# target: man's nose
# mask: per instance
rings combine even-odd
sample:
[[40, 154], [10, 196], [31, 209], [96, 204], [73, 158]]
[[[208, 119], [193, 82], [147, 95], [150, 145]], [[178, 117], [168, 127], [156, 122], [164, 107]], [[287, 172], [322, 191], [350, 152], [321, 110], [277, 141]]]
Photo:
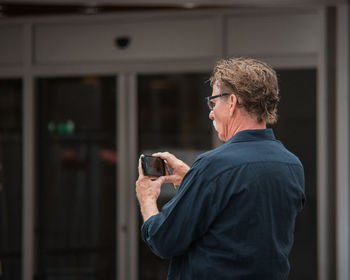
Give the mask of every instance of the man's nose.
[[214, 120], [214, 116], [213, 111], [212, 109], [209, 114], [209, 119]]

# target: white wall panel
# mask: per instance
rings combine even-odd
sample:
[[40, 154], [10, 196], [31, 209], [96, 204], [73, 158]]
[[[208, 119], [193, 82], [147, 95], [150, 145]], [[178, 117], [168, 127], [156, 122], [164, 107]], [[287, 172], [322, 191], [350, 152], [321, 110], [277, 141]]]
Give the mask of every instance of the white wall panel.
[[0, 64], [19, 64], [23, 62], [23, 49], [22, 51], [23, 43], [23, 29], [21, 25], [4, 25], [0, 27]]
[[282, 14], [267, 14], [269, 15], [239, 16], [232, 17], [228, 19], [227, 37], [228, 39], [227, 52], [231, 55], [271, 55], [276, 56], [290, 54], [304, 54], [317, 53], [319, 49], [318, 43], [319, 41], [319, 18], [317, 14], [302, 14], [298, 15]]
[[[201, 58], [214, 56], [216, 51], [215, 44], [213, 40], [215, 26], [210, 19], [197, 19], [193, 20], [177, 20], [128, 23], [124, 22], [120, 23], [45, 24], [35, 26], [35, 59], [36, 63], [68, 62], [95, 61], [110, 61], [173, 58]], [[130, 37], [130, 44], [128, 48], [122, 49], [118, 49], [115, 44], [115, 38], [126, 36]]]

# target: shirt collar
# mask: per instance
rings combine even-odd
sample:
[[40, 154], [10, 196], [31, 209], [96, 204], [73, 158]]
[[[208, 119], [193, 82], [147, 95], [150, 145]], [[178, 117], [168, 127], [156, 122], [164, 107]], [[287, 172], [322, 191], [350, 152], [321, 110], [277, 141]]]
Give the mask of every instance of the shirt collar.
[[276, 140], [272, 128], [266, 129], [245, 130], [239, 132], [234, 135], [228, 142], [233, 143], [238, 142], [255, 141], [272, 140], [272, 141]]

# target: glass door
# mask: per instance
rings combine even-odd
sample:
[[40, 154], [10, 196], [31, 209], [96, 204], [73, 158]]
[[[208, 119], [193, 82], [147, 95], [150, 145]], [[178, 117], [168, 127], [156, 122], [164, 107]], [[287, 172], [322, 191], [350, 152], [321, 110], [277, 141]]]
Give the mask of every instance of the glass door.
[[316, 78], [317, 74], [316, 69], [309, 69], [281, 69], [277, 71], [279, 80], [280, 90], [279, 118], [277, 124], [272, 127], [276, 136], [288, 149], [299, 157], [303, 164], [305, 173], [305, 185], [306, 199], [305, 206], [301, 214], [297, 217], [295, 229], [294, 244], [290, 256], [291, 270], [289, 280], [317, 280], [317, 215], [316, 159]]
[[[138, 153], [150, 154], [157, 151], [169, 151], [190, 165], [198, 154], [213, 148], [212, 141], [215, 137], [212, 133], [211, 122], [208, 118], [209, 113], [203, 98], [211, 94], [211, 87], [204, 82], [209, 78], [209, 74], [203, 73], [196, 74], [140, 75], [138, 79]], [[295, 230], [295, 242], [290, 257], [291, 271], [289, 279], [308, 280], [317, 280], [317, 233], [316, 200], [317, 196], [316, 175], [316, 69], [278, 69], [281, 100], [279, 108], [279, 119], [277, 124], [272, 127], [277, 137], [287, 148], [298, 156], [303, 163], [305, 171], [306, 193], [307, 200], [304, 209], [297, 219]], [[140, 239], [139, 244], [139, 280], [158, 280], [166, 278], [169, 262], [155, 256]], [[158, 203], [161, 208], [176, 192], [171, 185], [164, 185]], [[142, 217], [139, 215], [139, 227], [142, 223]]]
[[[211, 94], [211, 89], [207, 81], [209, 77], [209, 73], [197, 73], [193, 74], [140, 75], [137, 82], [138, 84], [138, 145], [139, 153], [148, 154], [159, 151], [167, 151], [175, 155], [190, 165], [199, 154], [210, 149], [212, 145], [212, 126], [211, 122], [208, 118], [209, 112], [204, 97]], [[139, 279], [144, 280], [162, 280], [166, 278], [169, 262], [166, 260], [162, 260], [151, 253], [148, 247], [140, 240], [139, 245]], [[162, 188], [158, 201], [160, 208], [176, 193], [171, 184], [165, 184]], [[139, 215], [139, 224], [142, 225], [142, 217]]]
[[2, 79], [0, 82], [0, 279], [5, 280], [11, 280], [20, 279], [21, 275], [21, 260], [22, 252], [21, 248], [22, 240], [22, 81], [19, 79]]
[[116, 77], [97, 77], [88, 77], [56, 78], [41, 78], [36, 81], [37, 131], [37, 149], [38, 157], [36, 194], [37, 198], [36, 221], [35, 229], [36, 237], [36, 279], [111, 279], [115, 279], [116, 275], [116, 193], [117, 171], [116, 98]]

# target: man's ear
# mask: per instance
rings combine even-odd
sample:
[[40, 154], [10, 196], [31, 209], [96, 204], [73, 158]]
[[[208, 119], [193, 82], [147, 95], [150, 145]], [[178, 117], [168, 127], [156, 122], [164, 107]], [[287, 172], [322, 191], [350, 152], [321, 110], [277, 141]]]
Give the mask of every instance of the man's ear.
[[233, 94], [229, 96], [230, 100], [229, 101], [230, 106], [229, 107], [230, 112], [230, 116], [232, 116], [237, 106], [237, 99], [235, 95]]

